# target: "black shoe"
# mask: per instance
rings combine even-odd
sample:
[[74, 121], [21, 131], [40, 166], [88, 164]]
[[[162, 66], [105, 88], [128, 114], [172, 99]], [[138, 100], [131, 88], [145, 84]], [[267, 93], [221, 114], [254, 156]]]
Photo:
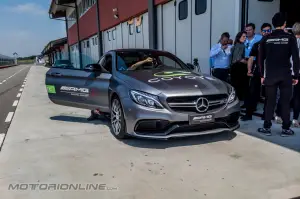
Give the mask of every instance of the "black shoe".
[[99, 115], [101, 115], [96, 111], [92, 110], [91, 112], [91, 116], [88, 118], [86, 119], [89, 121], [91, 121], [99, 119]]
[[281, 133], [281, 136], [284, 137], [294, 136], [295, 134], [293, 130], [289, 129], [288, 130], [284, 129], [283, 129]]
[[244, 116], [242, 116], [241, 119], [243, 121], [247, 121], [252, 120], [252, 116], [246, 115]]
[[260, 128], [259, 127], [258, 132], [263, 134], [267, 136], [271, 136], [272, 135], [271, 130], [270, 128]]
[[92, 115], [88, 118], [86, 119], [89, 121], [97, 120], [98, 118], [98, 116], [96, 115]]

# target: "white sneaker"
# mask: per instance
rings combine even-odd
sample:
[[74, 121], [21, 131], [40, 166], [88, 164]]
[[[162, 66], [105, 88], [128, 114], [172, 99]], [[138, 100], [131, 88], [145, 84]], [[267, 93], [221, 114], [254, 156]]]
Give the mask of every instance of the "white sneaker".
[[279, 124], [282, 124], [283, 122], [282, 118], [278, 116], [275, 117], [275, 122]]
[[298, 128], [300, 127], [300, 125], [298, 121], [297, 120], [293, 120], [292, 122], [292, 126]]

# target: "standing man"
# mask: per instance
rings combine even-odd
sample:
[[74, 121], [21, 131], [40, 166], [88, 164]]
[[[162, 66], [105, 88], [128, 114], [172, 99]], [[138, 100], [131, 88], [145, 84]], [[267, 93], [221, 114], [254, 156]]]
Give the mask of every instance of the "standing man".
[[246, 25], [245, 30], [247, 33], [247, 38], [245, 42], [246, 49], [245, 50], [245, 57], [248, 58], [250, 57], [250, 53], [254, 44], [258, 42], [262, 39], [262, 35], [256, 34], [255, 35], [255, 30], [256, 28], [255, 24], [251, 23], [250, 23]]
[[213, 46], [210, 52], [210, 57], [212, 61], [213, 75], [214, 76], [219, 79], [223, 81], [227, 81], [228, 80], [229, 70], [229, 63], [231, 51], [230, 50], [230, 46], [232, 45], [228, 45], [228, 42], [230, 37], [229, 33], [226, 32], [222, 34], [220, 39], [218, 43]]
[[[300, 66], [299, 59], [299, 52], [295, 36], [284, 32], [286, 25], [286, 16], [282, 13], [276, 13], [272, 19], [273, 26], [277, 29], [271, 33], [271, 34], [263, 38], [260, 45], [258, 61], [260, 67], [261, 83], [265, 85], [266, 93], [266, 98], [265, 119], [263, 128], [259, 128], [258, 132], [269, 136], [272, 135], [271, 130], [272, 122], [271, 122], [276, 104], [276, 94], [278, 87], [280, 91], [280, 96], [281, 114], [283, 121], [281, 136], [283, 137], [295, 135], [294, 133], [290, 128], [290, 102], [292, 95], [292, 87], [298, 83], [299, 70]], [[291, 64], [290, 60], [291, 56], [293, 61], [293, 70], [294, 76], [292, 76]]]
[[[249, 56], [250, 56], [248, 62], [248, 76], [251, 77], [250, 81], [249, 94], [245, 100], [246, 108], [246, 115], [242, 117], [241, 118], [242, 121], [252, 120], [252, 116], [255, 110], [260, 99], [261, 86], [261, 82], [259, 70], [259, 67], [257, 67], [257, 57], [259, 52], [259, 48], [261, 41], [259, 41], [253, 45], [252, 49]], [[261, 27], [261, 32], [262, 36], [266, 36], [272, 33], [272, 25], [268, 23], [264, 23]]]
[[[245, 26], [245, 31], [247, 34], [247, 38], [244, 44], [245, 44], [245, 60], [246, 58], [247, 62], [250, 57], [250, 53], [252, 49], [254, 44], [258, 42], [262, 39], [262, 36], [258, 34], [255, 33], [256, 28], [255, 24], [251, 23], [250, 23]], [[248, 90], [249, 88], [249, 79], [251, 78], [249, 78], [245, 81], [248, 82], [247, 86], [243, 89]], [[240, 107], [242, 108], [246, 108], [247, 104], [246, 103], [248, 102], [246, 102]], [[245, 98], [249, 97], [250, 96], [245, 96]], [[255, 58], [254, 59], [255, 61]]]

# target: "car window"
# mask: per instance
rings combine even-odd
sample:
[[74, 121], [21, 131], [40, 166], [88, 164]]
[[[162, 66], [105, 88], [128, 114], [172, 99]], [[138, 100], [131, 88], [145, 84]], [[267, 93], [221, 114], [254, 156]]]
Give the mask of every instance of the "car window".
[[58, 68], [74, 68], [74, 67], [70, 61], [68, 60], [56, 60], [54, 63], [53, 67]]
[[166, 69], [186, 69], [185, 65], [176, 57], [173, 55], [169, 53], [161, 52], [153, 51], [155, 52], [143, 51], [145, 52], [137, 51], [119, 51], [121, 52], [117, 52], [117, 70], [121, 71], [132, 70], [149, 70], [161, 68]]
[[103, 71], [103, 72], [107, 73], [111, 73], [112, 69], [112, 57], [111, 55], [107, 55], [101, 59], [99, 63]]
[[174, 60], [168, 57], [164, 56], [159, 56], [159, 58], [162, 62], [163, 64], [169, 67], [172, 67], [177, 69], [181, 69], [181, 66]]

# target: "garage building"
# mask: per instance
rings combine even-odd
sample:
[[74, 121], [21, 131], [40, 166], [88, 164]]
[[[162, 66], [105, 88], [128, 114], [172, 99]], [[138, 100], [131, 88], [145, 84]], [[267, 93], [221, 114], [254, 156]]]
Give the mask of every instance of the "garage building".
[[229, 32], [232, 38], [240, 31], [245, 24], [251, 22], [257, 25], [257, 32], [262, 23], [271, 21], [272, 16], [279, 11], [287, 12], [288, 16], [288, 26], [290, 26], [295, 22], [300, 20], [300, 15], [297, 15], [297, 10], [300, 6], [300, 0], [63, 0], [62, 0], [52, 0], [49, 12], [52, 19], [66, 19], [67, 39], [71, 61], [76, 67], [81, 68], [90, 63], [98, 62], [100, 56], [109, 50], [119, 48], [151, 48], [169, 51], [180, 57], [184, 62], [193, 63], [193, 59], [198, 59], [202, 72], [206, 73], [210, 73], [209, 62], [209, 51], [212, 45], [218, 42], [219, 37], [222, 32]]

